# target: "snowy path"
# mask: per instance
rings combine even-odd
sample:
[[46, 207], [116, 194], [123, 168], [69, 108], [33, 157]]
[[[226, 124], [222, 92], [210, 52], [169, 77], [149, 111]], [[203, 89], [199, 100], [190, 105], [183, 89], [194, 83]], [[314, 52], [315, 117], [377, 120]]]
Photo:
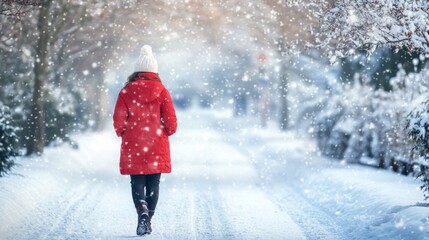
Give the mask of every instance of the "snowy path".
[[[225, 117], [223, 113], [193, 111], [179, 113], [179, 129], [177, 135], [172, 137], [173, 173], [162, 175], [160, 200], [153, 222], [154, 234], [143, 237], [149, 239], [376, 239], [425, 239], [429, 226], [427, 218], [429, 213], [426, 207], [415, 203], [422, 198], [413, 179], [375, 170], [344, 166], [318, 157], [311, 142], [297, 139], [291, 134], [276, 133], [270, 130], [254, 129], [248, 119], [233, 119]], [[114, 135], [112, 130], [99, 133], [84, 134], [77, 137], [80, 147], [78, 152], [67, 147], [48, 149], [42, 158], [20, 159], [16, 173], [0, 179], [0, 239], [135, 239], [136, 214], [132, 203], [128, 176], [119, 176], [118, 171], [119, 140]], [[406, 219], [415, 215], [417, 219]]]

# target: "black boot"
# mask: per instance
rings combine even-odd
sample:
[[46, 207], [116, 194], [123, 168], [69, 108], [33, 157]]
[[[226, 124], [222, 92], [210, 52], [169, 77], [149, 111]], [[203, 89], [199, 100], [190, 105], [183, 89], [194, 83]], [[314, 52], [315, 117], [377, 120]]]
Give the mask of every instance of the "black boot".
[[147, 228], [146, 233], [149, 234], [152, 232], [151, 221], [152, 218], [154, 214], [154, 210], [149, 210], [149, 214], [148, 215], [149, 217], [147, 223]]
[[149, 218], [149, 210], [148, 210], [146, 201], [142, 201], [137, 207], [138, 221], [136, 232], [137, 235], [141, 236], [148, 233], [148, 222], [150, 221]]

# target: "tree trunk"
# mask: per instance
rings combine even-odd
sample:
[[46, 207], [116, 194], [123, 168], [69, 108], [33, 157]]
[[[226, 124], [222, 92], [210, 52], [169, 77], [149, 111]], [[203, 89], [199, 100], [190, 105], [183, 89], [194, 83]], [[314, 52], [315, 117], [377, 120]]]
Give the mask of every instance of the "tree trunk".
[[287, 102], [288, 86], [288, 75], [286, 71], [285, 60], [283, 60], [282, 68], [280, 74], [280, 101], [281, 105], [280, 124], [280, 128], [282, 131], [286, 131], [288, 129], [289, 121], [288, 100]]
[[[280, 129], [285, 132], [288, 128], [289, 122], [289, 113], [287, 97], [288, 93], [288, 83], [287, 64], [286, 66], [287, 60], [286, 49], [285, 42], [286, 42], [284, 38], [280, 37], [278, 40], [278, 52], [282, 59], [281, 60], [281, 67], [279, 75], [280, 80], [279, 84], [280, 84], [279, 88], [281, 109], [280, 118]], [[282, 32], [285, 32], [284, 26], [282, 26]]]
[[35, 78], [34, 81], [34, 85], [30, 118], [29, 125], [30, 131], [30, 140], [27, 146], [27, 155], [35, 153], [39, 155], [43, 153], [43, 149], [45, 144], [45, 123], [44, 100], [44, 92], [45, 80], [47, 76], [48, 60], [49, 30], [49, 12], [52, 0], [44, 0], [38, 16], [37, 30], [40, 35], [37, 41], [35, 60], [34, 73]]
[[102, 76], [102, 72], [100, 67], [96, 70], [96, 74], [95, 75], [97, 79], [97, 88], [96, 86], [97, 93], [96, 93], [98, 104], [97, 104], [98, 109], [96, 112], [96, 123], [95, 130], [103, 130], [105, 127], [106, 112], [107, 106], [107, 97], [104, 90], [101, 86], [105, 86], [104, 79], [100, 76]]

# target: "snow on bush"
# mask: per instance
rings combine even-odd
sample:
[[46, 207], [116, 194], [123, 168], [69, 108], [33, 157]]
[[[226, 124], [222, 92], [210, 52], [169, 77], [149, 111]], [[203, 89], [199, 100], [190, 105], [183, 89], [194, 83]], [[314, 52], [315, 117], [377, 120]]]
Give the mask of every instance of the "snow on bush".
[[10, 109], [1, 102], [0, 103], [0, 176], [2, 176], [14, 165], [13, 158], [18, 155], [18, 153], [14, 146], [15, 142], [17, 141], [17, 137], [16, 133], [19, 129], [13, 125], [12, 117]]
[[350, 162], [357, 162], [364, 151], [366, 142], [365, 140], [366, 130], [371, 130], [371, 124], [368, 114], [370, 107], [370, 102], [366, 99], [371, 99], [374, 91], [369, 87], [356, 80], [352, 85], [346, 85], [341, 92], [332, 96], [328, 101], [326, 107], [317, 118], [317, 138], [319, 147], [324, 155], [338, 159], [345, 159]]
[[[414, 157], [409, 157], [414, 144], [408, 138], [405, 127], [407, 116], [412, 108], [410, 103], [417, 98], [427, 98], [427, 88], [424, 84], [428, 70], [424, 70], [420, 73], [412, 73], [407, 75], [403, 69], [390, 81], [393, 91], [388, 92], [381, 90], [375, 90], [367, 84], [365, 79], [357, 76], [353, 84], [346, 84], [338, 91], [325, 100], [324, 106], [316, 116], [314, 127], [318, 146], [322, 153], [327, 156], [353, 163], [358, 163], [366, 159], [374, 159], [378, 167], [386, 167], [393, 161], [405, 161], [411, 164]], [[418, 137], [424, 132], [421, 127]], [[416, 114], [420, 117], [424, 114]], [[414, 120], [414, 122], [423, 122]]]
[[420, 152], [425, 156], [429, 153], [429, 101], [425, 101], [425, 102], [418, 106], [413, 109], [407, 117], [407, 129], [410, 136], [415, 142], [415, 149]]
[[76, 92], [74, 87], [70, 90], [60, 86], [56, 86], [53, 84], [47, 84], [47, 93], [45, 106], [46, 126], [46, 142], [50, 145], [58, 145], [65, 142], [75, 144], [70, 138], [70, 134], [75, 128], [76, 130], [78, 124], [84, 125], [84, 121], [77, 119], [78, 110], [80, 106], [79, 100], [81, 97], [79, 92]]

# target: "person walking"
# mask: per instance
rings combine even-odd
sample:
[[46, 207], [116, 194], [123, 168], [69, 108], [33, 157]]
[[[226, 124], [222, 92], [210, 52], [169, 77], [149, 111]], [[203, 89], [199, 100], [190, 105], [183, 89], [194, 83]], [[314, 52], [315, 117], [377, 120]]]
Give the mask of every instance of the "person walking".
[[113, 115], [113, 124], [117, 136], [122, 138], [120, 154], [120, 174], [125, 175], [130, 175], [131, 181], [132, 198], [138, 215], [136, 234], [141, 235], [150, 234], [152, 230], [151, 220], [154, 215], [158, 201], [160, 178], [162, 173], [171, 173], [171, 165], [169, 136], [173, 135], [177, 128], [177, 120], [173, 103], [170, 94], [162, 83], [158, 73], [158, 64], [149, 45], [144, 45], [134, 68], [134, 73], [130, 75], [124, 88], [119, 92]]

